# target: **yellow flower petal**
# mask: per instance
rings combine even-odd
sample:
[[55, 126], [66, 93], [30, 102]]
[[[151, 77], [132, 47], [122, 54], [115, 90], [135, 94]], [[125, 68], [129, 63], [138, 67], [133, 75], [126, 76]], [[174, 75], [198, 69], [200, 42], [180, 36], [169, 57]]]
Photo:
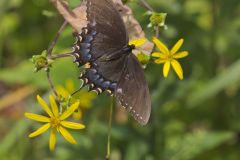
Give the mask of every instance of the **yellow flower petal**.
[[129, 42], [129, 45], [135, 45], [137, 47], [141, 46], [146, 43], [147, 40], [144, 38], [138, 38], [140, 39], [133, 40]]
[[180, 52], [173, 55], [172, 57], [178, 59], [179, 58], [183, 58], [187, 56], [188, 56], [189, 53], [186, 51], [182, 51], [184, 52]]
[[161, 52], [165, 54], [169, 54], [169, 51], [167, 47], [159, 40], [155, 37], [153, 37], [153, 41]]
[[177, 74], [180, 80], [184, 79], [183, 78], [183, 71], [181, 66], [179, 62], [175, 60], [173, 60], [171, 61], [171, 65], [172, 65], [174, 70]]
[[153, 52], [151, 56], [154, 57], [165, 59], [167, 56], [162, 53], [156, 52], [154, 52], [154, 54]]
[[49, 97], [49, 98], [52, 110], [53, 113], [55, 117], [58, 117], [59, 116], [59, 112], [58, 107], [54, 98], [51, 94]]
[[94, 99], [96, 98], [96, 94], [92, 92], [89, 92], [85, 90], [82, 90], [75, 95], [73, 96], [77, 99], [81, 99], [80, 102], [81, 108], [90, 108]]
[[62, 120], [61, 125], [67, 128], [74, 129], [84, 129], [85, 127], [85, 125], [77, 123], [67, 121], [63, 121]]
[[64, 87], [60, 86], [59, 85], [56, 89], [59, 94], [60, 95], [64, 98], [67, 99], [68, 98], [70, 94]]
[[[76, 110], [73, 114], [73, 119], [76, 120], [80, 120], [81, 119], [83, 115], [82, 111], [78, 108], [77, 111]], [[81, 105], [81, 107], [82, 107], [82, 106]]]
[[48, 106], [44, 100], [38, 95], [37, 94], [37, 98], [38, 102], [42, 107], [47, 114], [51, 117], [53, 116], [53, 114]]
[[30, 113], [26, 113], [24, 114], [25, 116], [26, 117], [30, 119], [33, 120], [40, 122], [50, 122], [50, 119], [48, 117], [36, 114]]
[[156, 64], [160, 64], [165, 62], [167, 61], [162, 59], [158, 59], [154, 61]]
[[67, 90], [69, 93], [73, 93], [75, 90], [74, 84], [72, 80], [70, 79], [67, 80], [65, 85]]
[[163, 69], [163, 74], [165, 78], [167, 77], [170, 69], [170, 62], [168, 61], [166, 62], [165, 63]]
[[55, 148], [56, 142], [56, 129], [51, 129], [49, 141], [49, 148], [52, 152]]
[[79, 104], [79, 102], [77, 102], [73, 104], [60, 116], [60, 120], [63, 120], [67, 118], [78, 108]]
[[178, 41], [173, 47], [170, 52], [171, 54], [172, 55], [176, 53], [180, 48], [182, 45], [184, 41], [185, 40], [182, 39], [178, 40]]
[[38, 129], [34, 132], [29, 135], [30, 138], [36, 137], [37, 136], [45, 132], [45, 130], [46, 132], [48, 128], [49, 129], [51, 125], [52, 124], [48, 123], [44, 125]]
[[60, 126], [59, 129], [59, 131], [62, 135], [69, 143], [73, 144], [77, 144], [76, 140], [75, 140], [69, 132], [64, 128]]

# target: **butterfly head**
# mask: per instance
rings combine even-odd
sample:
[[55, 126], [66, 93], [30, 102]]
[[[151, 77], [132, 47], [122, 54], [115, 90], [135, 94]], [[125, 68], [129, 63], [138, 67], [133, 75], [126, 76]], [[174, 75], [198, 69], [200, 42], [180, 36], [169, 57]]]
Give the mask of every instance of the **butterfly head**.
[[132, 50], [135, 49], [135, 45], [128, 45], [126, 46], [122, 49], [123, 53], [129, 54], [129, 52], [130, 54]]
[[136, 48], [136, 46], [132, 44], [127, 46], [132, 50]]

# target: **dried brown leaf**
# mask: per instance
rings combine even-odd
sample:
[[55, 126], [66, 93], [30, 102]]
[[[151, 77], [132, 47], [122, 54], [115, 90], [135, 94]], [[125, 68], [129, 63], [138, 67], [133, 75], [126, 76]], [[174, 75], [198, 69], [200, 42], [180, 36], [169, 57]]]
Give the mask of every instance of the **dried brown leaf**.
[[[88, 22], [87, 20], [87, 16], [86, 9], [87, 11], [86, 3], [84, 0], [79, 6], [72, 10], [68, 7], [68, 5], [65, 1], [59, 0], [50, 0], [57, 9], [58, 11], [71, 26], [79, 33], [81, 32], [82, 28], [86, 26]], [[129, 36], [131, 40], [141, 38], [146, 38], [143, 30], [141, 26], [138, 21], [137, 21], [133, 15], [131, 8], [126, 5], [123, 5], [122, 1], [120, 0], [113, 0], [123, 19], [125, 23]], [[133, 52], [137, 54], [140, 52], [147, 53], [145, 54], [150, 54], [152, 51], [154, 44], [149, 41], [148, 41], [141, 47], [137, 47], [139, 48]]]
[[[125, 23], [126, 27], [127, 30], [130, 38], [132, 40], [140, 38], [146, 38], [145, 34], [141, 26], [137, 20], [136, 20], [134, 16], [131, 8], [126, 5], [123, 4], [121, 0], [113, 0], [113, 1], [116, 5], [116, 6], [120, 13]], [[143, 46], [136, 48], [138, 49], [134, 51], [134, 54], [138, 54], [140, 52], [146, 53], [146, 54], [150, 55], [153, 49], [154, 45], [153, 43], [148, 40], [147, 41]]]
[[82, 28], [86, 26], [88, 22], [87, 19], [87, 14], [86, 12], [87, 8], [85, 2], [82, 2], [79, 6], [72, 10], [69, 8], [67, 2], [60, 0], [50, 0], [56, 8], [58, 11], [64, 18], [74, 29], [76, 32], [80, 33], [82, 29]]

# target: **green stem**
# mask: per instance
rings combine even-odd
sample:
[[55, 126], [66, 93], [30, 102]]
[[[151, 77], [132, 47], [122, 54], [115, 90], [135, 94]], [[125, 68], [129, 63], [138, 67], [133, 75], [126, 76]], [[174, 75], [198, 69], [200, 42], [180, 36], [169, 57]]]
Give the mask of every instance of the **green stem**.
[[46, 71], [47, 75], [47, 78], [51, 88], [57, 99], [57, 101], [59, 97], [54, 85], [50, 75], [50, 71], [48, 71], [50, 70]]
[[110, 104], [111, 102], [110, 107], [109, 117], [108, 130], [108, 134], [107, 147], [107, 151], [106, 160], [110, 160], [111, 148], [111, 136], [112, 122], [113, 108], [114, 102], [114, 98], [112, 95], [111, 100]]
[[[159, 26], [157, 26], [154, 28], [155, 32], [155, 36], [158, 40], [160, 35], [160, 30]], [[151, 55], [155, 50], [156, 48], [156, 44], [154, 42], [154, 47], [153, 47]]]
[[55, 54], [48, 57], [50, 59], [54, 60], [68, 57], [73, 57], [72, 52], [68, 52], [70, 53], [59, 54]]
[[140, 0], [139, 3], [140, 5], [146, 9], [151, 11], [154, 12], [154, 9], [150, 6], [148, 2], [144, 0]]
[[[152, 12], [154, 12], [154, 10], [149, 3], [145, 0], [140, 0], [139, 3], [141, 6], [147, 10], [148, 10]], [[155, 34], [154, 36], [158, 39], [160, 35], [160, 27], [159, 26], [155, 26], [154, 28]], [[153, 52], [156, 48], [156, 47], [155, 43], [154, 46], [152, 50], [152, 54]]]
[[69, 22], [65, 21], [64, 22], [60, 28], [54, 40], [51, 44], [47, 51], [48, 56], [49, 55], [52, 55], [53, 48], [54, 48], [57, 42], [60, 37], [61, 34], [65, 28], [68, 23]]

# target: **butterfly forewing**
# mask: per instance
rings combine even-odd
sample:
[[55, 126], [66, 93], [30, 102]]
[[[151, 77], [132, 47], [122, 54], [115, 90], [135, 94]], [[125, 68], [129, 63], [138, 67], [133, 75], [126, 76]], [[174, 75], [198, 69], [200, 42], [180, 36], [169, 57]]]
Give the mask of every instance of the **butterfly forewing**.
[[124, 69], [124, 64], [126, 60], [126, 56], [120, 56], [119, 58], [111, 60], [105, 60], [101, 58], [98, 59], [94, 62], [97, 64], [98, 68], [98, 72], [102, 74], [105, 77], [111, 81], [116, 82], [118, 82]]
[[95, 29], [97, 33], [92, 43], [91, 52], [93, 56], [98, 58], [98, 57], [103, 55], [104, 54], [110, 54], [117, 50], [121, 49], [122, 47], [128, 43], [128, 38], [124, 23], [119, 13], [116, 9], [112, 1], [110, 0], [87, 0], [88, 14], [88, 20], [92, 23], [96, 23]]

